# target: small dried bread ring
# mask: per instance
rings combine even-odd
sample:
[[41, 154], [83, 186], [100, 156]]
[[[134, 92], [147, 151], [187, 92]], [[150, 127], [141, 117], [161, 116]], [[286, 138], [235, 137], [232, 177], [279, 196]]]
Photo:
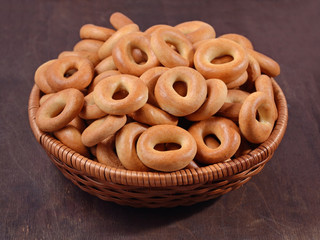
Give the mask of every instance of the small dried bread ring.
[[146, 103], [145, 105], [136, 111], [132, 113], [129, 113], [128, 116], [137, 121], [141, 123], [147, 124], [150, 125], [158, 125], [162, 124], [177, 125], [178, 123], [178, 118], [173, 116], [166, 112], [150, 104]]
[[79, 115], [82, 119], [97, 119], [103, 117], [107, 115], [108, 114], [104, 112], [95, 104], [93, 96], [93, 93], [91, 92], [84, 97], [84, 104], [82, 109]]
[[[94, 72], [92, 63], [88, 59], [81, 57], [70, 56], [58, 59], [49, 66], [47, 70], [47, 81], [53, 90], [58, 91], [69, 88], [75, 88], [80, 90], [85, 88], [89, 85], [92, 80]], [[77, 71], [70, 76], [66, 77], [65, 75], [70, 69], [74, 69]]]
[[115, 30], [99, 26], [92, 24], [84, 24], [80, 29], [80, 38], [83, 39], [92, 39], [102, 41], [106, 41], [114, 32], [115, 34]]
[[260, 66], [257, 60], [249, 53], [248, 54], [248, 58], [249, 62], [247, 70], [248, 76], [248, 80], [252, 82], [253, 82], [261, 75], [261, 71]]
[[111, 24], [115, 29], [119, 29], [127, 25], [135, 23], [130, 19], [130, 18], [119, 12], [116, 12], [111, 15], [109, 20]]
[[150, 35], [159, 28], [162, 27], [172, 27], [172, 26], [164, 24], [156, 24], [158, 25], [154, 25], [145, 30], [144, 32], [146, 35]]
[[190, 115], [186, 116], [186, 120], [187, 119], [191, 121], [197, 121], [204, 120], [210, 117], [216, 113], [221, 108], [225, 101], [227, 96], [227, 92], [228, 92], [226, 84], [222, 81], [218, 79], [208, 79], [207, 81], [206, 79], [207, 89], [207, 97], [205, 101], [199, 109], [195, 112]]
[[260, 66], [261, 70], [261, 72], [271, 77], [275, 77], [279, 75], [280, 73], [280, 67], [278, 63], [271, 58], [257, 51], [248, 49], [248, 53], [252, 55], [258, 62]]
[[[140, 160], [148, 167], [159, 171], [163, 171], [167, 172], [172, 171], [176, 171], [182, 169], [188, 165], [193, 159], [195, 155], [197, 150], [195, 141], [191, 135], [185, 130], [177, 126], [169, 125], [156, 125], [149, 128], [142, 133], [139, 138], [137, 144], [137, 153]], [[161, 151], [155, 150], [155, 145], [163, 143], [175, 143], [181, 146], [178, 150]]]
[[101, 74], [103, 72], [111, 70], [117, 70], [117, 66], [115, 65], [114, 60], [112, 56], [108, 56], [110, 57], [107, 57], [100, 62], [100, 63], [96, 65], [95, 70], [95, 71], [97, 74]]
[[115, 143], [117, 155], [120, 161], [125, 168], [129, 170], [140, 171], [149, 171], [150, 169], [143, 164], [137, 155], [136, 146], [137, 141], [139, 137], [148, 127], [136, 122], [132, 122], [127, 124], [116, 134]]
[[49, 66], [57, 60], [55, 59], [51, 60], [50, 60], [44, 63], [40, 66], [38, 68], [35, 73], [34, 78], [34, 80], [36, 84], [42, 92], [47, 93], [45, 94], [53, 93], [55, 92], [49, 84], [48, 85], [47, 78], [47, 71]]
[[[156, 84], [154, 92], [157, 101], [159, 105], [162, 109], [175, 116], [185, 116], [190, 114], [194, 112], [201, 107], [204, 102], [206, 98], [207, 92], [207, 87], [206, 82], [202, 75], [197, 71], [192, 68], [186, 67], [176, 67], [168, 70], [161, 75], [158, 80]], [[174, 83], [179, 81], [184, 82], [187, 86], [187, 92], [186, 96], [182, 96], [177, 93], [174, 88]]]
[[98, 51], [103, 44], [105, 42], [101, 41], [92, 39], [84, 39], [82, 40], [81, 40], [73, 47], [73, 51], [85, 51], [94, 52], [98, 52]]
[[122, 74], [119, 71], [115, 70], [109, 70], [105, 71], [99, 74], [94, 78], [89, 86], [88, 90], [88, 94], [89, 93], [93, 91], [95, 86], [103, 79], [113, 75], [117, 75]]
[[[220, 145], [219, 139], [218, 141], [214, 136], [210, 135], [209, 135], [204, 138], [204, 143], [210, 148], [215, 149], [219, 147]], [[240, 148], [242, 143], [242, 139], [241, 137], [241, 142], [239, 147]], [[232, 159], [229, 159], [231, 158], [225, 160], [226, 163], [228, 161]], [[233, 155], [235, 156], [239, 150], [240, 149], [238, 149], [236, 153]]]
[[97, 144], [116, 132], [125, 125], [127, 119], [125, 115], [122, 116], [108, 115], [104, 117], [96, 120], [89, 125], [83, 132], [81, 137], [82, 141], [85, 146], [91, 147]]
[[184, 34], [186, 35], [186, 36], [190, 41], [192, 43], [207, 39], [212, 39], [216, 37], [216, 34], [214, 28], [210, 25], [204, 22], [200, 21], [190, 21], [182, 23], [181, 23], [175, 26], [175, 28], [176, 28]]
[[[128, 34], [125, 38], [121, 38], [114, 47], [112, 52], [112, 56], [115, 64], [121, 73], [134, 75], [139, 76], [149, 69], [158, 66], [159, 62], [156, 56], [152, 50], [149, 39], [145, 35], [145, 34], [140, 32], [136, 32]], [[132, 54], [133, 49], [138, 49], [147, 55], [147, 62], [140, 64], [135, 62], [134, 58]]]
[[110, 136], [101, 142], [97, 144], [96, 151], [96, 153], [97, 161], [110, 167], [116, 168], [119, 169], [125, 169], [124, 167], [119, 160], [115, 152], [115, 135], [112, 135]]
[[169, 69], [170, 68], [162, 67], [155, 67], [148, 70], [141, 75], [140, 78], [146, 85], [148, 88], [148, 100], [147, 102], [157, 107], [159, 106], [156, 99], [154, 95], [154, 89], [157, 82], [159, 78], [163, 73]]
[[[271, 99], [263, 92], [255, 92], [250, 94], [243, 103], [239, 113], [239, 125], [241, 132], [246, 139], [250, 142], [255, 143], [261, 143], [268, 139], [272, 131], [274, 125], [275, 119], [275, 114]], [[259, 120], [256, 119], [257, 111], [259, 115]]]
[[263, 74], [257, 78], [255, 82], [255, 85], [256, 91], [264, 92], [265, 93], [273, 100], [274, 100], [274, 94], [273, 90], [272, 81], [270, 77], [264, 74]]
[[[151, 47], [161, 64], [165, 66], [170, 68], [178, 66], [191, 66], [193, 62], [193, 46], [183, 33], [173, 27], [160, 27], [152, 33], [151, 38]], [[174, 46], [177, 51], [175, 51], [172, 47], [168, 45], [168, 43]]]
[[[148, 97], [148, 89], [142, 80], [137, 77], [131, 75], [121, 74], [119, 75], [114, 75], [104, 79], [99, 82], [94, 89], [93, 94], [95, 103], [100, 109], [109, 114], [120, 115], [128, 114], [137, 110], [143, 106], [146, 102]], [[114, 94], [120, 91], [125, 91], [129, 94], [125, 98], [121, 99], [114, 99]]]
[[117, 31], [106, 41], [103, 44], [100, 48], [98, 52], [98, 54], [101, 60], [112, 55], [112, 50], [118, 41], [124, 36], [125, 36], [130, 33], [139, 31], [139, 26], [135, 24], [128, 24], [130, 25], [126, 25]]
[[70, 88], [71, 89], [66, 89], [56, 93], [44, 102], [39, 108], [36, 114], [36, 123], [40, 130], [47, 132], [53, 132], [58, 130], [64, 127], [78, 115], [81, 110], [84, 103], [84, 96], [80, 91], [76, 89]]
[[279, 118], [278, 117], [278, 113], [276, 105], [274, 99], [274, 94], [272, 82], [271, 78], [268, 76], [263, 74], [256, 79], [255, 84], [256, 91], [262, 92], [266, 93], [269, 98], [271, 99], [272, 103], [275, 113], [275, 119]]
[[[235, 153], [239, 147], [241, 140], [240, 134], [235, 130], [238, 127], [230, 120], [225, 118], [217, 117], [212, 117], [196, 123], [191, 126], [188, 131], [194, 138], [197, 144], [197, 151], [196, 160], [202, 163], [207, 164], [212, 164], [220, 162], [228, 159], [232, 157]], [[209, 147], [204, 143], [204, 138], [209, 135], [213, 135], [217, 137], [221, 144], [216, 148]]]
[[248, 77], [246, 82], [241, 86], [241, 89], [243, 89], [247, 91], [248, 92], [254, 92], [255, 90], [255, 85], [254, 81], [261, 75], [261, 71], [260, 66], [257, 60], [248, 52], [247, 53], [249, 62], [248, 67], [246, 71], [248, 73]]
[[227, 84], [227, 88], [230, 89], [237, 88], [241, 86], [246, 83], [246, 82], [248, 79], [248, 74], [246, 70], [245, 72], [242, 73], [244, 74], [242, 74], [236, 79], [232, 81]]
[[232, 90], [228, 90], [227, 97], [225, 102], [218, 112], [218, 115], [231, 119], [233, 121], [238, 122], [239, 114], [241, 107], [245, 99], [250, 95], [248, 92], [240, 90], [234, 89], [230, 89]]
[[[230, 40], [222, 38], [216, 38], [218, 39], [207, 40], [202, 44], [198, 46], [194, 56], [194, 60], [195, 68], [206, 78], [217, 78], [223, 80], [227, 84], [232, 81], [236, 79], [245, 72], [248, 66], [248, 58], [246, 53], [243, 47], [236, 43]], [[229, 55], [233, 57], [233, 60], [229, 62], [221, 64], [213, 64], [212, 61], [215, 58], [219, 57]]]
[[221, 38], [225, 38], [233, 41], [239, 44], [243, 47], [247, 49], [253, 49], [253, 46], [250, 40], [244, 36], [239, 34], [231, 33], [227, 33], [229, 34], [225, 34], [218, 37]]
[[72, 121], [67, 124], [67, 126], [72, 126], [76, 128], [81, 132], [79, 133], [82, 133], [86, 127], [86, 125], [82, 119], [78, 116], [76, 116]]
[[64, 144], [68, 147], [80, 154], [86, 157], [90, 157], [90, 154], [86, 146], [82, 143], [81, 138], [81, 133], [76, 127], [69, 125], [68, 125], [64, 127], [63, 128], [53, 132], [54, 136], [58, 139]]
[[100, 60], [97, 53], [96, 52], [82, 51], [76, 51], [78, 52], [72, 51], [64, 51], [60, 53], [58, 57], [59, 59], [65, 57], [71, 56], [82, 57], [87, 58], [95, 67], [100, 61]]
[[50, 93], [43, 95], [39, 100], [39, 106], [40, 106], [48, 99], [56, 93]]

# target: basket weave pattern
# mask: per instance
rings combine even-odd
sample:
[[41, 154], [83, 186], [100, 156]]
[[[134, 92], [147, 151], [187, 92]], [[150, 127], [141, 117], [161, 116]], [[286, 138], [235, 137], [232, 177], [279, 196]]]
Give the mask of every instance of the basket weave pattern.
[[114, 202], [123, 205], [127, 205], [137, 207], [172, 207], [177, 206], [190, 205], [218, 197], [240, 187], [261, 171], [265, 165], [271, 158], [279, 145], [284, 135], [286, 129], [288, 118], [287, 105], [285, 97], [281, 89], [277, 83], [273, 80], [275, 99], [279, 113], [279, 117], [272, 133], [268, 140], [261, 144], [255, 149], [248, 154], [226, 162], [214, 164], [194, 169], [185, 169], [170, 173], [152, 172], [142, 172], [111, 168], [82, 156], [64, 145], [59, 141], [50, 135], [39, 130], [35, 122], [35, 118], [36, 112], [39, 107], [40, 92], [39, 88], [35, 85], [32, 90], [30, 95], [28, 108], [30, 125], [35, 137], [45, 150], [52, 161], [65, 177], [69, 179], [76, 185], [83, 190], [104, 200]]

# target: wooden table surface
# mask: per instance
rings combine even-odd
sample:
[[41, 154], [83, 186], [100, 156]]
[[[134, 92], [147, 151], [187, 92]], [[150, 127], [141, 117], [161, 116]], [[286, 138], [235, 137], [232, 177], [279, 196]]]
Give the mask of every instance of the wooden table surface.
[[[320, 1], [297, 1], [255, 1], [251, 0], [237, 1], [196, 1], [188, 0], [180, 1], [172, 0], [150, 1], [145, 0], [133, 1], [128, 0], [66, 1], [17, 0], [15, 1], [1, 1], [0, 6], [0, 77], [1, 81], [0, 142], [0, 239], [288, 239], [293, 240], [320, 239], [320, 139], [319, 135], [320, 119], [320, 33], [319, 29], [320, 15]], [[103, 201], [82, 191], [63, 176], [51, 162], [33, 136], [28, 123], [27, 108], [28, 97], [33, 84], [33, 75], [38, 66], [47, 60], [55, 58], [61, 51], [70, 50], [79, 39], [79, 30], [82, 25], [88, 23], [111, 27], [108, 21], [110, 14], [116, 11], [123, 12], [135, 21], [143, 30], [152, 25], [162, 23], [173, 25], [190, 20], [201, 20], [213, 25], [218, 35], [231, 32], [244, 34], [253, 42], [255, 49], [272, 57], [281, 64], [281, 75], [276, 79], [287, 97], [289, 113], [289, 121], [286, 134], [274, 156], [261, 172], [242, 187], [215, 200], [188, 207], [179, 207], [171, 209], [137, 209]]]

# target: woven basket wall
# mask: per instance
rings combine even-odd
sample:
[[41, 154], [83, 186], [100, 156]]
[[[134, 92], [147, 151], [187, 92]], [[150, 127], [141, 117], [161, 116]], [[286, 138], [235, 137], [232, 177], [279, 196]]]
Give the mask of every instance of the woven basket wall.
[[285, 97], [281, 89], [277, 83], [273, 80], [273, 85], [275, 94], [275, 98], [279, 113], [279, 117], [272, 133], [268, 140], [261, 144], [255, 149], [248, 154], [237, 158], [227, 162], [215, 164], [195, 169], [185, 169], [178, 171], [169, 173], [153, 172], [142, 172], [111, 168], [82, 156], [72, 150], [50, 135], [39, 130], [35, 122], [35, 118], [36, 112], [39, 107], [40, 90], [35, 84], [30, 95], [28, 108], [30, 125], [35, 137], [45, 150], [52, 161], [65, 177], [69, 179], [76, 185], [83, 190], [104, 200], [114, 202], [123, 205], [127, 205], [137, 207], [170, 207], [186, 205], [190, 205], [218, 197], [240, 187], [261, 171], [265, 165], [271, 158], [279, 145], [283, 137], [287, 126], [288, 116], [287, 105]]

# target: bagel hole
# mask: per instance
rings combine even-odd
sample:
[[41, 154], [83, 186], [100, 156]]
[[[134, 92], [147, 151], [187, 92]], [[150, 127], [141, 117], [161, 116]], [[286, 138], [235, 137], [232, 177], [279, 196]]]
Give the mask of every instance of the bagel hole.
[[219, 56], [211, 60], [211, 63], [214, 64], [222, 64], [230, 62], [234, 59], [232, 56], [228, 55], [222, 55], [224, 56]]
[[154, 149], [158, 151], [166, 151], [177, 150], [181, 148], [181, 145], [176, 143], [171, 143], [171, 142], [169, 143], [160, 143], [154, 146]]
[[180, 96], [185, 97], [187, 94], [187, 84], [185, 82], [181, 81], [176, 81], [175, 83], [174, 81], [173, 87], [174, 89]]
[[61, 107], [57, 107], [52, 113], [51, 111], [50, 117], [53, 118], [59, 115], [63, 112], [64, 108], [64, 106], [59, 106]]
[[176, 52], [180, 54], [177, 48], [174, 44], [175, 43], [172, 43], [168, 41], [166, 41], [166, 44]]
[[126, 98], [128, 95], [129, 94], [127, 90], [122, 88], [118, 88], [120, 89], [117, 89], [114, 93], [112, 97], [112, 99], [116, 100], [120, 100]]
[[259, 121], [260, 121], [261, 118], [260, 117], [259, 111], [256, 111], [256, 120]]
[[64, 77], [67, 78], [68, 78], [78, 71], [78, 69], [74, 68], [70, 68], [72, 69], [68, 69], [64, 74]]
[[216, 136], [217, 135], [211, 134], [210, 134], [204, 137], [204, 143], [205, 143], [207, 147], [214, 149], [220, 146], [221, 142], [220, 141]]
[[147, 54], [143, 51], [138, 48], [133, 48], [131, 51], [131, 52], [133, 59], [135, 62], [136, 63], [140, 65], [145, 64], [147, 62], [148, 58]]

